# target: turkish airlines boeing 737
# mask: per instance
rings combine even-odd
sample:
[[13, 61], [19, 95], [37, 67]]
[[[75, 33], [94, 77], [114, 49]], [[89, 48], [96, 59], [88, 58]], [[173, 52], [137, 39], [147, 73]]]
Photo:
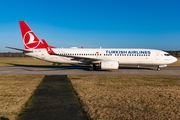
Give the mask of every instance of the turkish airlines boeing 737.
[[161, 67], [166, 67], [168, 63], [169, 64], [173, 63], [177, 61], [177, 59], [166, 52], [159, 50], [151, 49], [147, 49], [117, 48], [95, 48], [97, 49], [89, 48], [75, 48], [77, 47], [69, 48], [56, 48], [48, 45], [45, 40], [40, 41], [33, 31], [30, 28], [24, 21], [19, 22], [25, 49], [21, 49], [12, 47], [6, 47], [8, 48], [23, 51], [24, 54], [32, 57], [51, 62], [55, 63], [76, 64], [81, 64], [90, 65], [90, 66], [89, 70], [93, 70], [96, 69], [96, 66], [100, 66], [101, 69], [105, 70], [118, 69], [120, 64], [121, 65], [153, 65], [157, 66], [157, 70], [161, 70]]

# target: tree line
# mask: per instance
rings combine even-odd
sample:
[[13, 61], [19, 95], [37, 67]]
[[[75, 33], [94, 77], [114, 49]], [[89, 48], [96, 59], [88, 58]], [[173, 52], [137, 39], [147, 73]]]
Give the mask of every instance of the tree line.
[[0, 57], [29, 57], [25, 55], [24, 56], [23, 52], [15, 52], [17, 53], [9, 52], [2, 52], [4, 53], [0, 53]]
[[180, 51], [165, 51], [167, 52], [173, 56], [178, 57], [180, 57]]

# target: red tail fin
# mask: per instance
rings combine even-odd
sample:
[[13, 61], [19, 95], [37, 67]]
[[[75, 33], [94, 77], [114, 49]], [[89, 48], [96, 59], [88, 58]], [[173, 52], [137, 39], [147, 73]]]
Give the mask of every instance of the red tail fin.
[[42, 39], [42, 41], [48, 53], [48, 54], [52, 55], [56, 55], [56, 53], [54, 53], [54, 52], [51, 47], [50, 47], [44, 39]]
[[19, 21], [21, 31], [24, 44], [25, 49], [32, 49], [45, 48], [44, 44], [41, 42], [35, 34], [26, 23], [25, 21]]

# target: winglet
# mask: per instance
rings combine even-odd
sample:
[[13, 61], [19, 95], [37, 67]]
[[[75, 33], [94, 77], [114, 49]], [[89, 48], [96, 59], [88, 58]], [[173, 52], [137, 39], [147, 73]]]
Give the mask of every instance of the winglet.
[[52, 55], [56, 55], [56, 54], [52, 49], [43, 38], [42, 41], [48, 53], [48, 54]]

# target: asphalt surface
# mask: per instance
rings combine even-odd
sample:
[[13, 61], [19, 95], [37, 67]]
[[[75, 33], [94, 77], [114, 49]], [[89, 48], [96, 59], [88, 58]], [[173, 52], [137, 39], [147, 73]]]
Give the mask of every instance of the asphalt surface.
[[83, 75], [156, 75], [180, 75], [180, 67], [170, 67], [162, 68], [162, 70], [157, 72], [156, 67], [139, 67], [141, 68], [135, 67], [121, 67], [117, 70], [110, 70], [112, 71], [104, 70], [89, 71], [87, 66], [31, 66], [21, 65], [17, 65], [15, 66], [1, 66], [0, 69], [0, 74], [37, 74], [56, 75], [70, 75], [74, 74]]
[[45, 75], [45, 76], [42, 82], [32, 96], [26, 105], [27, 105], [21, 114], [19, 115], [18, 120], [87, 120], [89, 119], [83, 111], [76, 95], [66, 75]]

